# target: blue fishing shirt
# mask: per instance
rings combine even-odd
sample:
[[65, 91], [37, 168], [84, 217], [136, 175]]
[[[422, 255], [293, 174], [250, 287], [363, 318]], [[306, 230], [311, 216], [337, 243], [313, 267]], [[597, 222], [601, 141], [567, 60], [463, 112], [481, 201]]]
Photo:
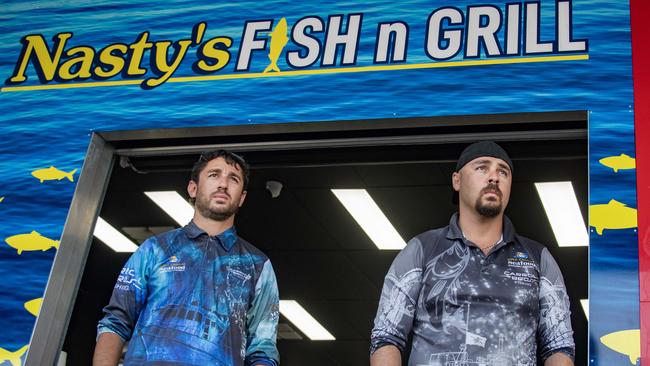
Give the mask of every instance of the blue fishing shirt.
[[276, 343], [277, 326], [279, 317], [279, 298], [275, 276], [269, 259], [254, 246], [236, 235], [235, 229], [231, 228], [216, 236], [210, 236], [191, 221], [187, 226], [152, 237], [146, 240], [130, 258], [120, 273], [109, 303], [104, 309], [105, 317], [98, 323], [98, 334], [111, 331], [130, 343], [124, 361], [124, 365], [161, 364], [237, 366], [263, 365], [278, 366], [279, 358]]

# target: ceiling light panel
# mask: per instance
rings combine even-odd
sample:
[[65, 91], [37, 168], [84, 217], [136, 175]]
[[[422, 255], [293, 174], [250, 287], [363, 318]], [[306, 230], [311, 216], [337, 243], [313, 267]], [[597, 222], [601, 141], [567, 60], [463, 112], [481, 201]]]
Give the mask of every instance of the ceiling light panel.
[[534, 183], [558, 244], [560, 247], [583, 246], [588, 246], [589, 240], [587, 231], [571, 181], [565, 181], [563, 182], [556, 182]]
[[193, 217], [194, 209], [177, 191], [150, 191], [144, 193], [181, 226], [187, 225]]
[[102, 218], [98, 216], [94, 232], [94, 236], [104, 243], [116, 252], [133, 252], [137, 250], [138, 246]]
[[314, 341], [330, 341], [335, 340], [335, 337], [328, 331], [295, 300], [280, 300], [280, 313], [284, 316], [303, 333], [309, 338]]
[[379, 249], [386, 250], [401, 250], [407, 245], [388, 219], [365, 189], [331, 189], [332, 192], [343, 205]]
[[581, 299], [580, 302], [582, 308], [587, 320], [589, 320], [589, 300], [587, 299]]

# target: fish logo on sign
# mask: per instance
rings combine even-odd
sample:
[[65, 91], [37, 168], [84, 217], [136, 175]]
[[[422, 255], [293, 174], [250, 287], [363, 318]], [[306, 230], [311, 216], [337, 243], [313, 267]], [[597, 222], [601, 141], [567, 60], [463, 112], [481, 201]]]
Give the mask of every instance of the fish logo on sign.
[[70, 182], [74, 182], [74, 175], [78, 169], [74, 169], [70, 172], [66, 172], [58, 169], [51, 165], [49, 168], [40, 169], [32, 171], [31, 175], [38, 179], [42, 183], [47, 180], [61, 180], [66, 177]]
[[637, 227], [637, 210], [633, 208], [629, 207], [622, 203], [612, 199], [608, 204], [590, 205], [589, 209], [590, 225], [595, 228], [598, 235], [602, 235], [604, 229], [625, 229]]
[[6, 361], [10, 362], [12, 366], [21, 366], [22, 362], [20, 358], [25, 353], [29, 346], [26, 345], [14, 352], [8, 351], [0, 347], [0, 364]]
[[609, 348], [617, 352], [628, 356], [631, 364], [636, 365], [641, 353], [640, 348], [640, 329], [634, 329], [630, 330], [626, 330], [614, 332], [603, 336], [599, 339], [602, 343]]
[[621, 154], [620, 156], [612, 156], [603, 158], [598, 161], [605, 166], [613, 169], [616, 174], [619, 170], [632, 169], [636, 169], [635, 159], [625, 154]]
[[4, 240], [10, 246], [17, 250], [17, 252], [19, 255], [24, 251], [36, 251], [38, 250], [45, 251], [53, 247], [58, 249], [59, 245], [59, 241], [53, 240], [43, 236], [39, 232], [33, 231], [28, 234], [20, 234], [9, 237]]
[[288, 41], [287, 32], [288, 27], [287, 26], [286, 18], [282, 18], [273, 30], [269, 35], [271, 38], [270, 46], [270, 50], [268, 56], [270, 63], [265, 69], [262, 73], [266, 73], [272, 71], [280, 72], [277, 62], [281, 53], [283, 49], [286, 45]]
[[34, 316], [38, 316], [43, 300], [43, 298], [37, 298], [32, 300], [31, 300], [24, 303], [24, 307], [28, 312]]

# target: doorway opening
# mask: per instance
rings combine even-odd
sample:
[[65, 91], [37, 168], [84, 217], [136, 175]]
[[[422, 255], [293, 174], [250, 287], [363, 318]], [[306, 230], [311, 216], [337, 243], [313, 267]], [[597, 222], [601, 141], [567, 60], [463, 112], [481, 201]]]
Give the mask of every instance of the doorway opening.
[[[135, 131], [98, 132], [93, 138], [46, 291], [42, 314], [36, 322], [27, 364], [52, 364], [61, 348], [67, 353], [67, 365], [87, 365], [92, 356], [97, 322], [129, 253], [117, 253], [91, 235], [98, 216], [138, 244], [149, 235], [180, 226], [143, 193], [146, 191], [175, 191], [185, 198], [190, 169], [202, 151], [225, 148], [243, 155], [251, 166], [251, 181], [246, 202], [236, 217], [237, 232], [268, 255], [277, 275], [281, 299], [295, 299], [337, 339], [333, 341], [313, 341], [282, 316], [278, 344], [283, 365], [359, 365], [368, 363], [369, 338], [384, 278], [397, 250], [379, 250], [332, 193], [331, 189], [365, 189], [405, 241], [428, 229], [445, 226], [457, 208], [452, 202], [451, 176], [458, 156], [467, 143], [482, 140], [495, 140], [508, 151], [516, 167], [510, 203], [506, 212], [520, 234], [545, 244], [560, 265], [571, 301], [572, 321], [577, 348], [576, 364], [587, 363], [587, 321], [579, 303], [588, 294], [588, 247], [559, 247], [533, 183], [571, 181], [585, 223], [587, 216], [588, 194], [588, 166], [587, 115], [586, 111], [548, 112], [361, 121], [320, 122]], [[273, 198], [266, 184], [271, 181], [281, 183], [280, 195]]]

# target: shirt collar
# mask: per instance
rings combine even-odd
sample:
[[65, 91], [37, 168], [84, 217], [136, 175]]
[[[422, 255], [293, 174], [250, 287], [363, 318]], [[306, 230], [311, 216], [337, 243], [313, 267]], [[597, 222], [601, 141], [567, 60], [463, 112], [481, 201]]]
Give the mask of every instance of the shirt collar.
[[[451, 217], [450, 221], [447, 234], [447, 238], [451, 240], [456, 240], [454, 239], [462, 240], [465, 238], [459, 226], [458, 221], [458, 211]], [[503, 224], [502, 241], [504, 244], [509, 243], [514, 241], [515, 235], [515, 230], [513, 225], [507, 216], [503, 215]]]
[[[223, 232], [213, 237], [217, 239], [224, 249], [228, 251], [232, 248], [238, 239], [235, 227], [233, 226]], [[187, 225], [183, 227], [183, 230], [187, 236], [191, 239], [195, 239], [201, 235], [205, 234], [207, 236], [208, 234], [202, 229], [197, 226], [192, 219]]]

